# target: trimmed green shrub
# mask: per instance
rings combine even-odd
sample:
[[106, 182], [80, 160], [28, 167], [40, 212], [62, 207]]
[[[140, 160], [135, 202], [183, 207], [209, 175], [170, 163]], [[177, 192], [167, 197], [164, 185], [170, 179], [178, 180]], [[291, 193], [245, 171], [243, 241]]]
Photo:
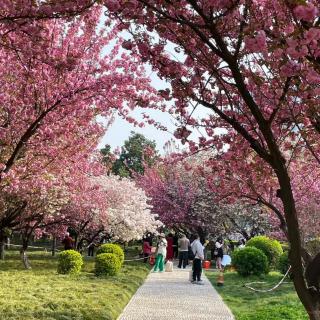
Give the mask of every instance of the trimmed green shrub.
[[95, 274], [98, 275], [116, 275], [119, 271], [121, 268], [121, 263], [117, 255], [116, 255], [112, 253], [101, 253], [96, 256], [95, 261]]
[[289, 268], [290, 264], [288, 255], [288, 251], [285, 251], [280, 257], [278, 264], [278, 270], [283, 274], [285, 274]]
[[65, 250], [58, 255], [58, 273], [63, 274], [79, 274], [81, 270], [81, 268], [83, 264], [83, 259], [80, 253], [74, 250]]
[[235, 250], [232, 255], [232, 263], [236, 269], [239, 275], [243, 276], [256, 275], [267, 274], [269, 270], [268, 267], [268, 261], [266, 256], [261, 250], [254, 247], [246, 247], [244, 248]]
[[122, 265], [124, 261], [124, 252], [122, 248], [119, 245], [115, 244], [102, 244], [98, 249], [96, 254], [98, 255], [104, 253], [111, 253], [115, 254], [118, 258], [121, 264]]
[[269, 265], [273, 267], [277, 267], [280, 256], [283, 254], [283, 250], [279, 241], [275, 240], [273, 240], [265, 236], [258, 236], [251, 238], [246, 244], [246, 246], [251, 246], [256, 247], [256, 248], [261, 250], [266, 256], [268, 260]]
[[283, 252], [288, 252], [290, 248], [289, 243], [287, 242], [282, 242], [281, 245]]
[[310, 255], [314, 257], [315, 256], [320, 252], [320, 237], [316, 238], [307, 242], [306, 245], [306, 249]]

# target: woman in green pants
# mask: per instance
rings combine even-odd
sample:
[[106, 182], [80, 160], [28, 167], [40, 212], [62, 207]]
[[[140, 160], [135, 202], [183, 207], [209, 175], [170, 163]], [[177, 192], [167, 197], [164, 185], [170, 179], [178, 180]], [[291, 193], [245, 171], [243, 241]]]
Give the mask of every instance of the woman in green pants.
[[156, 260], [153, 272], [157, 272], [159, 268], [160, 273], [161, 272], [163, 272], [164, 268], [164, 260], [166, 256], [167, 239], [166, 241], [165, 236], [162, 232], [159, 236], [159, 240], [157, 248], [157, 251]]

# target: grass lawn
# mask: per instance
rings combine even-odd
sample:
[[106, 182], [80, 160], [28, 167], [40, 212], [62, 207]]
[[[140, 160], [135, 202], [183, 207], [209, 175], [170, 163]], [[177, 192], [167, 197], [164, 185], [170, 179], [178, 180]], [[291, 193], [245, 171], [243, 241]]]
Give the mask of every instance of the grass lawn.
[[141, 262], [135, 262], [125, 263], [119, 275], [114, 277], [97, 278], [93, 273], [94, 258], [86, 259], [84, 264], [82, 273], [78, 276], [57, 275], [57, 259], [52, 257], [49, 253], [29, 253], [30, 261], [32, 266], [32, 270], [25, 270], [17, 252], [9, 252], [6, 256], [6, 261], [0, 261], [0, 320], [29, 320], [33, 319], [60, 320], [105, 320], [116, 319], [137, 289], [143, 282], [149, 271], [149, 266]]
[[224, 278], [224, 287], [216, 287], [216, 281], [217, 273], [207, 272], [207, 276], [232, 311], [236, 318], [236, 320], [305, 320], [309, 319], [306, 314], [303, 307], [296, 294], [292, 283], [286, 284], [282, 284], [277, 290], [267, 293], [263, 293], [255, 292], [244, 287], [243, 284], [254, 281], [265, 281], [267, 284], [255, 284], [251, 287], [262, 289], [269, 289], [279, 282], [282, 276], [278, 273], [272, 272], [268, 275], [259, 278], [257, 277], [251, 277], [245, 278], [241, 277], [235, 272], [226, 272]]

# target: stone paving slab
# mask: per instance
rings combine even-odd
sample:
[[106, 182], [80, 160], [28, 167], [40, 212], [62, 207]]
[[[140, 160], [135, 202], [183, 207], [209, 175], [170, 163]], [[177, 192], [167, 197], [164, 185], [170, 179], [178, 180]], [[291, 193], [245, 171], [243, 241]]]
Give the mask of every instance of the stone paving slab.
[[192, 284], [188, 281], [190, 269], [180, 269], [174, 268], [174, 272], [150, 273], [145, 282], [138, 290], [117, 320], [190, 320], [234, 320], [233, 315], [204, 274], [203, 275], [204, 285]]

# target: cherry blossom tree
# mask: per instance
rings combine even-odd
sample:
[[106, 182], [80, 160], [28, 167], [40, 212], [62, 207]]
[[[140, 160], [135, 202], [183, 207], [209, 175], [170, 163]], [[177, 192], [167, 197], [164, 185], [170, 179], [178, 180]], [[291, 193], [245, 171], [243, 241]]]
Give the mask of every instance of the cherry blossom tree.
[[68, 228], [71, 228], [75, 234], [75, 248], [81, 251], [84, 243], [89, 244], [100, 242], [102, 236], [108, 227], [108, 202], [105, 193], [97, 182], [95, 182], [96, 177], [93, 178], [93, 175], [88, 174], [81, 177], [68, 183], [69, 193], [68, 201], [61, 209], [58, 213], [56, 225], [54, 217], [53, 224], [49, 224], [49, 228], [43, 229], [50, 234], [52, 234], [56, 237], [61, 239]]
[[7, 46], [0, 44], [0, 63], [2, 71], [0, 78], [2, 88], [0, 114], [1, 114], [0, 137], [1, 148], [0, 155], [0, 208], [0, 240], [3, 248], [4, 230], [18, 228], [25, 231], [26, 236], [45, 220], [43, 212], [51, 213], [48, 207], [65, 200], [60, 195], [70, 180], [78, 182], [100, 165], [98, 161], [92, 161], [99, 140], [105, 132], [105, 127], [97, 121], [97, 114], [111, 121], [114, 112], [120, 112], [125, 119], [130, 110], [136, 106], [141, 104], [155, 92], [149, 85], [149, 80], [143, 77], [144, 70], [138, 57], [131, 57], [121, 51], [121, 38], [117, 37], [120, 30], [118, 25], [98, 27], [102, 8], [96, 7], [80, 16], [68, 21], [42, 20], [20, 24], [6, 33], [7, 24], [1, 25], [1, 31], [5, 33]]
[[98, 178], [98, 181], [105, 194], [108, 204], [107, 226], [106, 233], [113, 239], [125, 242], [140, 239], [147, 233], [156, 233], [158, 229], [162, 226], [162, 222], [158, 219], [157, 215], [150, 211], [151, 207], [148, 203], [148, 199], [145, 193], [141, 188], [137, 187], [134, 181], [127, 178], [121, 178], [111, 175], [109, 176], [102, 176]]
[[[144, 189], [147, 195], [150, 199], [150, 204], [152, 207], [153, 212], [157, 213], [160, 219], [166, 226], [171, 227], [179, 228], [182, 230], [186, 229], [185, 224], [192, 209], [192, 205], [194, 201], [197, 182], [196, 179], [192, 180], [185, 175], [176, 167], [167, 163], [158, 163], [158, 165], [151, 168], [145, 168], [144, 175], [137, 175], [136, 178], [137, 184]], [[190, 221], [186, 224], [190, 227]]]
[[[232, 146], [237, 161], [233, 171], [245, 170], [252, 173], [253, 182], [261, 182], [261, 172], [269, 172], [276, 194], [272, 197], [278, 197], [284, 221], [277, 215], [291, 245], [290, 257], [296, 290], [311, 319], [320, 320], [319, 276], [316, 265], [320, 255], [311, 260], [302, 246], [301, 231], [298, 215], [298, 207], [292, 183], [291, 156], [286, 151], [297, 146], [295, 158], [300, 160], [306, 154], [310, 154], [319, 164], [319, 113], [316, 107], [319, 103], [319, 5], [318, 0], [283, 0], [261, 1], [237, 0], [181, 0], [173, 1], [153, 0], [103, 0], [111, 17], [120, 18], [123, 28], [127, 28], [132, 34], [132, 40], [127, 41], [123, 46], [134, 54], [140, 54], [143, 60], [149, 62], [160, 78], [168, 81], [172, 87], [159, 93], [166, 99], [175, 101], [171, 111], [183, 122], [175, 134], [190, 145], [191, 152], [214, 146], [217, 151], [223, 153], [226, 144]], [[93, 6], [94, 1], [81, 1], [71, 5], [69, 1], [62, 5], [57, 2], [38, 4], [34, 1], [28, 10], [25, 1], [18, 2], [16, 7], [7, 0], [2, 12], [5, 24], [4, 35], [10, 34], [11, 29], [36, 20], [78, 14]], [[198, 143], [187, 138], [195, 126], [205, 128], [206, 136], [200, 138]], [[198, 121], [190, 110], [198, 107], [209, 109], [209, 115]], [[248, 150], [252, 151], [261, 159], [256, 163], [248, 162]], [[167, 53], [167, 43], [176, 49], [177, 55]], [[216, 135], [215, 128], [224, 128], [228, 134]]]
[[[202, 136], [198, 144], [193, 141], [189, 142], [190, 147], [193, 152], [200, 148], [211, 146], [222, 152], [225, 144], [233, 145], [242, 167], [245, 160], [244, 156], [249, 148], [259, 156], [262, 167], [270, 172], [277, 189], [284, 215], [287, 236], [291, 246], [290, 259], [294, 276], [294, 282], [296, 290], [311, 319], [320, 319], [320, 302], [319, 285], [315, 271], [316, 258], [312, 261], [303, 248], [302, 244], [296, 204], [291, 180], [290, 161], [286, 152], [294, 144], [299, 144], [302, 153], [307, 152], [318, 158], [318, 113], [314, 106], [318, 104], [319, 90], [319, 49], [318, 42], [320, 38], [319, 21], [319, 2], [314, 0], [306, 1], [240, 1], [236, 0], [208, 1], [181, 0], [173, 2], [136, 0], [138, 1], [104, 1], [113, 16], [119, 16], [133, 33], [133, 41], [126, 44], [126, 48], [138, 53], [149, 62], [160, 77], [170, 82], [171, 88], [167, 90], [166, 97], [175, 101], [173, 112], [180, 117], [182, 124], [176, 135], [186, 141], [191, 131], [186, 127], [205, 126], [207, 138]], [[206, 108], [210, 111], [209, 117], [198, 120], [193, 117], [190, 111], [192, 106]], [[183, 58], [168, 54], [165, 47], [169, 43], [174, 46], [176, 51], [183, 54]], [[214, 128], [224, 128], [228, 134], [215, 135]], [[246, 168], [251, 171], [254, 164]], [[259, 171], [253, 170], [256, 175]]]
[[207, 153], [201, 153], [185, 159], [182, 161], [176, 162], [173, 158], [166, 158], [155, 167], [147, 169], [144, 174], [136, 177], [137, 182], [145, 191], [150, 198], [150, 203], [152, 206], [152, 211], [158, 214], [160, 219], [168, 226], [180, 231], [190, 233], [198, 233], [204, 238], [209, 235], [215, 237], [222, 235], [228, 237], [233, 234], [237, 233], [248, 239], [255, 234], [266, 233], [271, 231], [270, 224], [270, 220], [265, 208], [255, 202], [248, 203], [247, 199], [236, 197], [237, 202], [230, 204], [225, 194], [219, 192], [220, 184], [216, 184], [214, 189], [207, 181], [208, 168], [205, 169], [206, 159], [210, 158]]

